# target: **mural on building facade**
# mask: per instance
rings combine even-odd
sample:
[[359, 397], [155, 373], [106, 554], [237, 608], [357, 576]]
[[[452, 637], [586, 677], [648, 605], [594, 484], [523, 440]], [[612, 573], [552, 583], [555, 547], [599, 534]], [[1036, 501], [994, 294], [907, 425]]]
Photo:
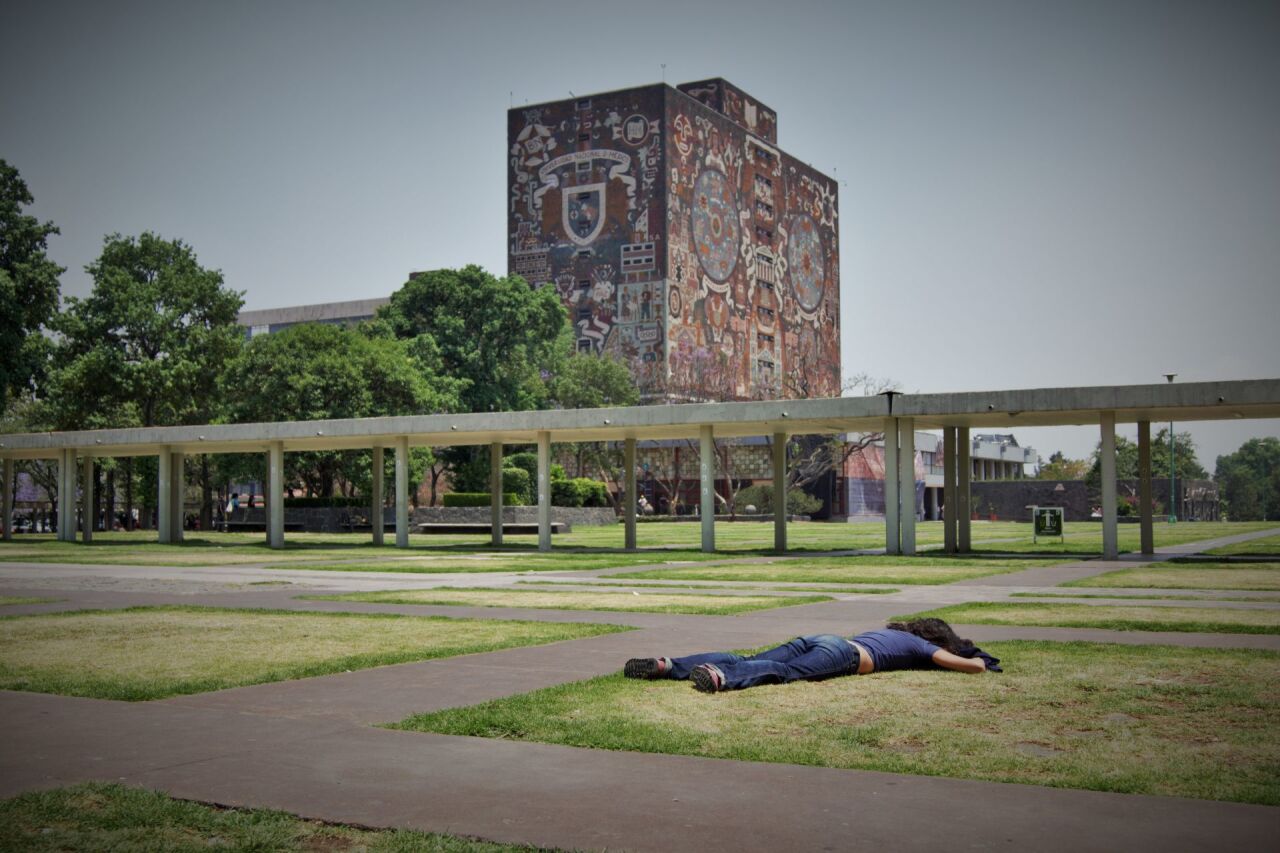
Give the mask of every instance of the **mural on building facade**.
[[733, 399], [837, 395], [839, 391], [838, 271], [836, 190], [833, 182], [777, 150], [775, 113], [722, 80], [691, 84], [688, 95], [662, 84], [509, 111], [509, 200], [510, 270], [537, 286], [555, 286], [575, 325], [578, 351], [614, 354], [627, 362], [648, 400]]

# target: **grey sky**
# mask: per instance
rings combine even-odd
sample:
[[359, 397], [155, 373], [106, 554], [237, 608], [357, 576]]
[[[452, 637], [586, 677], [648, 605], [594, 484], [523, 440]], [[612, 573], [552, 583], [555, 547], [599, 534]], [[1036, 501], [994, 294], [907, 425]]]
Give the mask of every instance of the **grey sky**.
[[[0, 13], [0, 155], [18, 168], [36, 196], [35, 212], [62, 227], [51, 254], [66, 267], [64, 294], [88, 293], [83, 266], [97, 255], [104, 233], [150, 230], [184, 239], [256, 308], [387, 295], [413, 270], [475, 262], [505, 273], [505, 111], [510, 106], [653, 82], [679, 82], [722, 75], [777, 110], [781, 146], [840, 180], [843, 369], [898, 379], [911, 392], [1147, 382], [1175, 370], [1181, 381], [1280, 376], [1280, 4], [1273, 2], [749, 2], [340, 3], [8, 2]], [[1251, 435], [1280, 435], [1280, 421], [1192, 425], [1205, 467]], [[1097, 429], [1026, 430], [1019, 438], [1042, 451], [1085, 456], [1097, 441]]]

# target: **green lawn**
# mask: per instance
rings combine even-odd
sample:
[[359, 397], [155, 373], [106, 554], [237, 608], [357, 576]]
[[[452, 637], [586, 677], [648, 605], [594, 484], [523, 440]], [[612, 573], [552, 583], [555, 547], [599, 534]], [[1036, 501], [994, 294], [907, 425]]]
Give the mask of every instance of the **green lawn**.
[[377, 614], [323, 613], [183, 607], [142, 607], [111, 611], [79, 611], [44, 615], [0, 617], [0, 688], [129, 701], [146, 700], [333, 673], [606, 634], [628, 629], [613, 625], [455, 619]]
[[1259, 634], [1280, 634], [1280, 608], [1268, 609], [1118, 606], [1060, 603], [1007, 603], [975, 602], [945, 607], [894, 618], [903, 621], [927, 617], [937, 617], [954, 624], [979, 624], [1095, 628], [1125, 631], [1150, 631]]
[[1007, 573], [1059, 563], [1042, 559], [1014, 559], [955, 557], [936, 555], [909, 557], [873, 555], [863, 556], [779, 559], [766, 563], [750, 563], [727, 565], [674, 567], [640, 571], [610, 573], [609, 578], [640, 578], [644, 579], [849, 584], [944, 584], [967, 579]]
[[56, 601], [59, 599], [34, 597], [27, 597], [0, 595], [0, 606], [10, 606], [47, 603]]
[[1010, 597], [1071, 599], [1088, 599], [1169, 600], [1192, 601], [1266, 602], [1280, 602], [1280, 595], [1239, 596], [1172, 594], [1149, 594], [1145, 595], [1135, 594], [1100, 594], [1017, 592], [1010, 594]]
[[[787, 591], [812, 592], [833, 592], [831, 585], [808, 585], [792, 586], [735, 584], [731, 586], [724, 586], [693, 584], [635, 582], [622, 585], [594, 583], [589, 579], [580, 581], [568, 580], [559, 581], [527, 580], [514, 581], [516, 585], [581, 587], [602, 591], [614, 590], [621, 586], [628, 589], [633, 587], [643, 589], [679, 589], [699, 591], [713, 591], [717, 589]], [[835, 589], [842, 594], [890, 594], [900, 592], [899, 588], [885, 587], [859, 587], [853, 590], [846, 587]]]
[[[1026, 533], [1019, 541], [994, 544], [979, 544], [976, 526], [973, 533], [973, 551], [978, 552], [995, 552], [1061, 554], [1100, 554], [1102, 550], [1102, 524], [1096, 522], [1068, 522], [1065, 527], [1065, 541], [1045, 540], [1033, 544], [1029, 525], [1021, 525]], [[1184, 544], [1274, 528], [1276, 522], [1190, 522], [1171, 525], [1166, 522], [1153, 524], [1153, 539], [1156, 547]], [[1118, 525], [1118, 545], [1120, 553], [1140, 551], [1140, 528], [1135, 522]]]
[[1217, 556], [1275, 556], [1280, 557], [1280, 535], [1265, 537], [1214, 549], [1204, 552], [1210, 555]]
[[483, 607], [669, 613], [678, 614], [725, 615], [828, 601], [833, 599], [825, 595], [793, 596], [727, 596], [686, 594], [638, 593], [627, 591], [566, 591], [438, 587], [429, 589], [375, 591], [326, 596], [306, 596], [317, 600], [418, 605], [475, 606]]
[[1229, 564], [1197, 563], [1172, 565], [1158, 564], [1120, 570], [1064, 583], [1063, 587], [1190, 589], [1280, 591], [1280, 562], [1274, 563], [1245, 563]]
[[103, 851], [179, 851], [183, 853], [212, 850], [314, 853], [343, 851], [377, 853], [498, 853], [536, 850], [530, 847], [494, 844], [460, 837], [407, 830], [371, 830], [308, 821], [279, 811], [218, 808], [169, 798], [162, 793], [95, 781], [67, 788], [27, 793], [0, 803], [0, 850], [39, 853], [99, 853]]
[[[397, 549], [390, 544], [374, 548], [368, 534], [287, 533], [284, 550], [268, 549], [262, 533], [188, 533], [184, 543], [159, 545], [154, 531], [97, 532], [91, 544], [58, 542], [51, 534], [25, 534], [0, 545], [0, 561], [63, 562], [91, 564], [178, 565], [204, 566], [261, 563], [329, 563], [350, 559], [357, 567], [406, 556], [458, 558], [485, 552], [520, 554], [536, 553], [537, 536], [507, 536], [501, 549], [490, 547], [487, 535], [411, 534], [409, 549]], [[1068, 555], [1100, 553], [1102, 528], [1098, 523], [1068, 522], [1065, 546], [1051, 541], [1032, 546], [1029, 522], [971, 522], [974, 550], [990, 552], [1039, 552]], [[795, 551], [833, 551], [883, 548], [884, 523], [872, 521], [852, 523], [796, 522], [788, 523], [788, 549]], [[673, 548], [684, 559], [709, 559], [690, 555], [700, 553], [700, 524], [688, 522], [656, 522], [637, 525], [638, 546], [660, 553]], [[773, 525], [756, 522], [721, 522], [716, 525], [716, 543], [721, 556], [728, 554], [773, 554]], [[1155, 528], [1156, 545], [1175, 544], [1276, 527], [1275, 522], [1159, 524]], [[562, 555], [602, 549], [623, 550], [624, 527], [620, 524], [595, 527], [580, 526], [571, 533], [554, 536], [552, 553]], [[923, 547], [942, 543], [942, 522], [917, 523], [917, 544]], [[1138, 526], [1124, 524], [1120, 529], [1121, 550], [1138, 550]]]
[[1006, 673], [974, 676], [942, 671], [904, 671], [764, 687], [715, 695], [700, 694], [683, 682], [627, 680], [618, 675], [577, 682], [478, 705], [411, 717], [397, 725], [410, 730], [545, 742], [575, 746], [881, 771], [1280, 805], [1280, 653], [1076, 643], [1006, 642], [983, 645], [1003, 661]]

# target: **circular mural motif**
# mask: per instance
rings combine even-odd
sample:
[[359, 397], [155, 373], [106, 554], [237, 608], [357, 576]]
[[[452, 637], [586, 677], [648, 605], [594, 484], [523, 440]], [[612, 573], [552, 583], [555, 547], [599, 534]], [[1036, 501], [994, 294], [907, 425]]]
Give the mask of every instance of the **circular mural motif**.
[[793, 290], [796, 298], [803, 309], [810, 312], [816, 310], [823, 298], [825, 285], [823, 244], [816, 224], [810, 216], [802, 214], [794, 217], [789, 231], [787, 255]]
[[716, 282], [724, 282], [730, 275], [736, 266], [739, 234], [737, 211], [728, 181], [722, 173], [713, 169], [707, 169], [700, 174], [695, 183], [693, 193], [692, 225], [695, 247], [699, 261], [708, 276]]

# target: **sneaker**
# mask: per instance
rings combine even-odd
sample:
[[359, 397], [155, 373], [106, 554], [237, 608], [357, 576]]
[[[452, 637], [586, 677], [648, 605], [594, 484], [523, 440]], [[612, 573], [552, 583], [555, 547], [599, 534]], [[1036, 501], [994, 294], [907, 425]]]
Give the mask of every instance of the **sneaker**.
[[666, 677], [670, 669], [670, 662], [665, 658], [634, 658], [627, 661], [624, 667], [624, 676], [628, 678], [653, 680]]
[[704, 664], [693, 669], [690, 676], [693, 685], [698, 691], [710, 693], [723, 691], [724, 677], [720, 670], [709, 664]]

